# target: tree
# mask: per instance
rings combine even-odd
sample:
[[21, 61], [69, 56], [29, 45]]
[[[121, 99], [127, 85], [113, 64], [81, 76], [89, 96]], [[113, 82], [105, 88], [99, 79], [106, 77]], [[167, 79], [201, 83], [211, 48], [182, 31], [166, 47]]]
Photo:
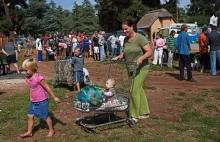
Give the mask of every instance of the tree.
[[215, 11], [216, 12], [219, 12], [220, 8], [220, 0], [191, 0], [191, 4], [187, 5], [186, 10], [187, 8], [187, 13], [190, 17], [187, 19], [190, 21], [199, 22], [197, 23], [203, 25], [208, 23], [209, 21], [209, 17], [213, 15]]
[[79, 31], [85, 31], [91, 34], [93, 31], [101, 29], [100, 28], [98, 18], [95, 14], [95, 10], [93, 6], [91, 4], [89, 0], [84, 0], [81, 6], [76, 3], [74, 3], [73, 12], [73, 21], [74, 21], [73, 25], [72, 30]]
[[31, 0], [29, 5], [28, 6], [27, 10], [26, 8], [25, 11], [24, 18], [22, 26], [23, 33], [34, 35], [37, 34], [44, 33], [46, 32], [45, 29], [42, 28], [43, 24], [45, 24], [43, 20], [43, 18], [47, 12], [49, 8], [49, 5], [45, 3], [47, 2], [44, 0]]
[[143, 5], [141, 0], [132, 0], [132, 4], [127, 8], [122, 11], [122, 12], [118, 14], [118, 19], [120, 22], [124, 22], [122, 21], [126, 19], [131, 19], [133, 21], [137, 23], [138, 21], [149, 9]]
[[173, 16], [177, 21], [178, 23], [179, 16], [178, 18], [178, 14], [177, 16], [179, 10], [177, 6], [178, 6], [179, 2], [179, 0], [165, 0], [165, 3], [161, 6], [164, 8], [167, 10], [169, 10], [167, 11], [173, 15]]
[[142, 0], [142, 3], [151, 10], [153, 10], [161, 8], [161, 0]]
[[[9, 36], [9, 38], [12, 38], [15, 42], [16, 35], [17, 30], [18, 32], [20, 17], [19, 13], [20, 15], [19, 7], [16, 7], [19, 5], [21, 7], [26, 7], [27, 3], [26, 5], [26, 0], [0, 0], [1, 12], [2, 10], [1, 14], [3, 17], [4, 23], [7, 23], [7, 25], [5, 25], [6, 30], [5, 31]], [[3, 10], [4, 8], [4, 12]]]
[[[139, 12], [137, 11], [140, 9], [135, 6], [131, 6], [131, 5], [136, 4], [141, 4], [137, 2], [141, 0], [134, 1], [136, 0], [94, 0], [97, 2], [96, 9], [100, 10], [98, 12], [98, 14], [101, 27], [107, 31], [111, 32], [117, 30], [117, 29], [121, 29], [121, 21], [124, 20], [125, 17], [129, 15], [127, 13], [134, 15], [136, 15], [131, 11], [135, 12]], [[129, 7], [133, 9], [129, 10], [128, 9]], [[127, 11], [123, 11], [126, 9], [127, 9]]]

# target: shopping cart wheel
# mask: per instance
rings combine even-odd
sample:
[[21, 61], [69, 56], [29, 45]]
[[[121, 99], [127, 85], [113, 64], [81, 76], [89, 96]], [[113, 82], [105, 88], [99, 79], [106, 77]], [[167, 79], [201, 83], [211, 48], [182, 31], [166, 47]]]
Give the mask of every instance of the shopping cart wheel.
[[135, 125], [136, 124], [135, 121], [130, 118], [126, 120], [128, 121], [127, 122], [129, 126], [133, 128]]

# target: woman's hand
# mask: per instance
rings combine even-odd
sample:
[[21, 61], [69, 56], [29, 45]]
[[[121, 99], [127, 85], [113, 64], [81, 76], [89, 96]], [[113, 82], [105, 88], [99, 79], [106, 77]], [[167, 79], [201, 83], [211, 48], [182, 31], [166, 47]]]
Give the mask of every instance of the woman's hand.
[[138, 57], [137, 64], [137, 65], [141, 65], [143, 61], [142, 57], [140, 57], [139, 59]]
[[60, 99], [57, 97], [55, 97], [54, 100], [57, 104], [58, 103], [60, 102]]
[[117, 61], [119, 59], [118, 55], [117, 57], [112, 58], [113, 61]]

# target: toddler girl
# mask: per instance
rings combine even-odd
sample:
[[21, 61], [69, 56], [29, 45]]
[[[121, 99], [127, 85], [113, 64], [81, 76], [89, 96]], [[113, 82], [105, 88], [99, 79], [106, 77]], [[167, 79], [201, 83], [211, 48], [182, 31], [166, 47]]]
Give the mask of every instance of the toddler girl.
[[37, 72], [38, 70], [38, 66], [35, 60], [33, 59], [28, 59], [24, 61], [22, 65], [23, 70], [26, 72], [26, 81], [28, 84], [30, 88], [30, 106], [28, 112], [28, 130], [26, 133], [19, 135], [23, 138], [27, 137], [31, 137], [33, 135], [32, 132], [33, 127], [34, 123], [34, 117], [43, 118], [46, 122], [49, 128], [49, 132], [47, 136], [48, 137], [52, 137], [55, 132], [55, 131], [53, 128], [51, 119], [48, 115], [48, 93], [49, 93], [57, 104], [59, 102], [59, 98], [56, 97], [48, 85], [43, 76], [42, 76]]

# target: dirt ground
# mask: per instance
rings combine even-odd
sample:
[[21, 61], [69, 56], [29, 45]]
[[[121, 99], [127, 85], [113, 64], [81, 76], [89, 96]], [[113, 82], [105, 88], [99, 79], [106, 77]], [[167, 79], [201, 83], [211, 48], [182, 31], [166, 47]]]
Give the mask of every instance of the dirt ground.
[[[181, 81], [177, 80], [178, 75], [178, 71], [150, 71], [148, 76], [146, 80], [145, 86], [147, 86], [145, 90], [146, 91], [150, 109], [151, 111], [151, 116], [155, 117], [159, 117], [161, 119], [171, 122], [176, 122], [180, 121], [178, 116], [179, 112], [178, 108], [167, 103], [167, 100], [180, 92], [183, 92], [192, 94], [196, 94], [200, 90], [205, 88], [209, 89], [210, 88], [216, 88], [220, 87], [220, 76], [212, 76], [209, 74], [203, 74], [199, 72], [193, 72], [193, 77], [199, 82], [195, 83], [191, 83], [186, 81]], [[1, 91], [0, 98], [0, 102], [4, 102], [4, 97], [8, 95], [12, 95], [23, 92], [28, 91], [28, 89], [24, 78], [16, 79], [9, 79], [11, 78], [4, 79], [3, 76], [0, 76], [0, 87]], [[60, 104], [59, 104], [61, 109], [53, 113], [57, 118], [67, 123], [70, 122], [72, 126], [73, 119], [83, 116], [84, 114], [80, 113], [72, 108], [71, 104], [69, 101], [69, 96], [75, 96], [77, 92], [71, 92], [67, 91], [64, 98]], [[85, 64], [86, 68], [90, 71], [90, 79], [95, 83], [100, 85], [104, 85], [104, 82], [108, 76], [109, 64], [93, 63], [92, 59], [86, 59]], [[43, 62], [39, 63], [39, 73], [43, 75], [47, 80], [51, 80], [53, 77], [53, 70], [54, 62], [50, 61], [51, 62]], [[58, 135], [59, 134], [63, 133], [58, 131]]]

